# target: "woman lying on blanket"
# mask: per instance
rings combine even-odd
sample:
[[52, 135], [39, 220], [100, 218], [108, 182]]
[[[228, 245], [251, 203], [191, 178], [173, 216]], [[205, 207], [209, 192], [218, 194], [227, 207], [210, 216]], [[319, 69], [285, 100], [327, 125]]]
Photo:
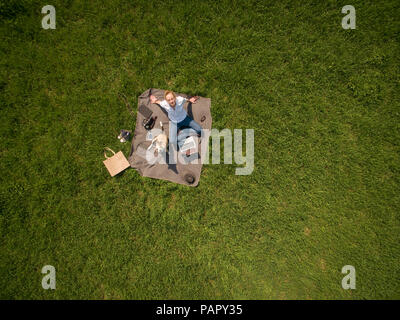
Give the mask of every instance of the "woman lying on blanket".
[[150, 95], [150, 99], [151, 103], [157, 104], [167, 111], [170, 122], [169, 139], [172, 144], [176, 147], [177, 139], [177, 131], [183, 126], [189, 127], [195, 130], [200, 138], [202, 131], [202, 127], [198, 123], [188, 116], [186, 111], [183, 107], [186, 101], [187, 100], [194, 104], [198, 100], [197, 96], [187, 99], [180, 96], [176, 96], [174, 92], [166, 90], [164, 94], [164, 100], [160, 101], [153, 95]]

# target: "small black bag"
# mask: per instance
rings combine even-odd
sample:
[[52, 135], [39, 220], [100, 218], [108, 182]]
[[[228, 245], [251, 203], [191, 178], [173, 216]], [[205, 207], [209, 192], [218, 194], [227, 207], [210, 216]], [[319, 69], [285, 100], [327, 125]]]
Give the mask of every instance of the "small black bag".
[[144, 127], [146, 130], [150, 130], [154, 127], [155, 121], [158, 118], [156, 117], [151, 117], [153, 113], [150, 109], [143, 104], [141, 105], [140, 105], [138, 110], [140, 114], [144, 116], [145, 119], [144, 119], [142, 123]]
[[155, 121], [157, 118], [157, 116], [153, 117], [151, 117], [147, 119], [143, 119], [143, 122], [142, 123], [144, 127], [146, 130], [150, 130], [154, 127]]

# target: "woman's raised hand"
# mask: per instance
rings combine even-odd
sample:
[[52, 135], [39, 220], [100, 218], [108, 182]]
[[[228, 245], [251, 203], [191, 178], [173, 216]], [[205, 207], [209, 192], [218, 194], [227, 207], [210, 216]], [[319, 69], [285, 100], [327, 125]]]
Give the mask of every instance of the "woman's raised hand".
[[151, 103], [155, 103], [157, 100], [157, 99], [154, 95], [150, 95], [150, 99]]
[[197, 96], [193, 96], [195, 97], [192, 97], [188, 100], [192, 103], [195, 103], [198, 99], [200, 97]]

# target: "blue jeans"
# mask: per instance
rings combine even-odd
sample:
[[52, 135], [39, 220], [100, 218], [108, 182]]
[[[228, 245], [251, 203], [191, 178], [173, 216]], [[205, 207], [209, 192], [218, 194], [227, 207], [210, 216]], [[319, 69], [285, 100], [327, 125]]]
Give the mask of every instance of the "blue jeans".
[[188, 116], [186, 116], [182, 121], [178, 123], [174, 123], [170, 120], [169, 133], [169, 139], [170, 147], [172, 143], [177, 150], [177, 142], [182, 140], [183, 139], [184, 139], [189, 135], [188, 130], [187, 132], [186, 130], [187, 134], [180, 134], [177, 138], [177, 132], [180, 128], [184, 126], [188, 127], [192, 129], [200, 136], [202, 132], [202, 128], [198, 123]]

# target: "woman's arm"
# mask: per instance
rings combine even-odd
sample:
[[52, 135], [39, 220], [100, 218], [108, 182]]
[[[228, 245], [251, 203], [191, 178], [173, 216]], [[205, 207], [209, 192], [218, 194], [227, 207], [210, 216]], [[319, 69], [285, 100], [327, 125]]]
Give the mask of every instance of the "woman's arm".
[[[157, 99], [154, 95], [150, 95], [150, 99], [151, 103], [159, 104], [162, 102], [158, 100]], [[189, 100], [191, 103], [195, 103], [198, 99], [199, 97], [197, 96], [195, 96], [188, 99], [181, 97], [185, 100]]]
[[191, 103], [195, 103], [198, 99], [200, 97], [196, 96], [191, 97], [190, 99], [188, 99]]
[[150, 99], [151, 103], [159, 104], [162, 102], [158, 100], [157, 99], [154, 95], [150, 95]]
[[184, 103], [186, 101], [190, 101], [188, 102], [195, 103], [198, 99], [199, 97], [198, 96], [194, 96], [189, 98], [181, 97], [183, 96], [178, 96], [177, 98], [177, 102], [179, 99], [179, 103]]

